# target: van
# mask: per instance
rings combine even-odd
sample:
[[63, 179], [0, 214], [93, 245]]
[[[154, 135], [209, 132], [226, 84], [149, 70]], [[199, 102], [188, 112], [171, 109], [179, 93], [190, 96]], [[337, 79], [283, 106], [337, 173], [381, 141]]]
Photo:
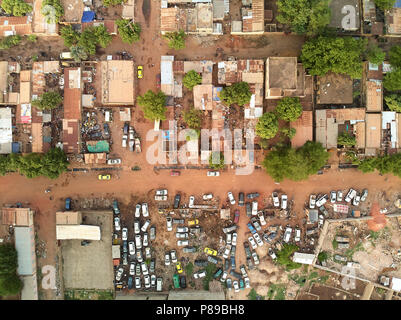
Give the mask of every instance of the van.
[[157, 277], [156, 286], [156, 291], [161, 292], [162, 290], [163, 284], [163, 280], [160, 276], [158, 279]]
[[257, 201], [253, 201], [252, 204], [252, 213], [251, 211], [252, 216], [256, 216], [257, 215], [258, 207], [258, 203]]
[[237, 226], [235, 225], [234, 225], [227, 227], [223, 228], [223, 232], [227, 234], [228, 233], [235, 231], [237, 228]]
[[73, 59], [71, 52], [62, 52], [60, 55], [60, 59], [65, 59], [65, 60], [69, 59]]
[[105, 111], [105, 122], [110, 122], [110, 111]]

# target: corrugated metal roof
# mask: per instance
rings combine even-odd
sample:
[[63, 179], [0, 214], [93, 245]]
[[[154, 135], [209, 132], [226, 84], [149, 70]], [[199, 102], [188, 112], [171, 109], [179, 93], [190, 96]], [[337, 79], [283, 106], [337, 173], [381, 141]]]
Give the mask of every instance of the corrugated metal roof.
[[381, 145], [381, 114], [373, 114], [370, 113], [366, 114], [366, 148], [373, 149], [379, 149]]
[[308, 265], [312, 264], [315, 257], [315, 255], [313, 254], [309, 254], [305, 253], [295, 252], [293, 257], [293, 261], [297, 263], [306, 264]]
[[89, 240], [101, 240], [101, 232], [99, 226], [89, 225], [56, 225], [56, 240], [68, 240], [72, 239]]
[[36, 271], [36, 263], [35, 242], [34, 231], [33, 226], [29, 227], [15, 227], [14, 231], [15, 237], [15, 246], [18, 253], [18, 267], [17, 271], [19, 275], [33, 275]]

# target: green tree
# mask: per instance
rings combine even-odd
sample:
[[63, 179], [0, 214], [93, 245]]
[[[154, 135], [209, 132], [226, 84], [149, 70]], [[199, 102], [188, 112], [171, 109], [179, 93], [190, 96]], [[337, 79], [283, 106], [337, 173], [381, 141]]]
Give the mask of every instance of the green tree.
[[401, 96], [395, 94], [392, 94], [385, 96], [384, 99], [388, 108], [392, 111], [399, 112], [400, 114], [401, 110]]
[[299, 268], [302, 266], [300, 263], [297, 263], [293, 262], [291, 258], [290, 258], [293, 254], [295, 252], [299, 249], [297, 245], [291, 244], [284, 244], [282, 249], [276, 253], [277, 257], [277, 263], [283, 266], [287, 271]]
[[104, 25], [101, 25], [94, 27], [94, 32], [96, 36], [97, 40], [97, 42], [102, 48], [106, 48], [112, 42], [112, 38], [111, 34], [109, 34], [105, 26]]
[[296, 129], [294, 128], [281, 128], [280, 131], [284, 136], [290, 138], [288, 139], [292, 139], [295, 135], [296, 133]]
[[1, 7], [7, 14], [15, 16], [23, 16], [27, 14], [28, 13], [32, 12], [33, 9], [31, 5], [27, 3], [22, 0], [2, 0], [1, 3]]
[[211, 169], [217, 170], [224, 169], [225, 165], [224, 160], [224, 154], [221, 152], [213, 152], [210, 154], [209, 161], [209, 165]]
[[178, 31], [180, 32], [169, 32], [162, 36], [166, 40], [168, 40], [168, 47], [176, 50], [184, 49], [185, 47], [185, 41], [186, 35], [184, 31], [182, 30]]
[[8, 49], [12, 47], [17, 46], [21, 41], [22, 40], [21, 36], [17, 35], [12, 35], [4, 37], [0, 41], [0, 49]]
[[278, 12], [277, 21], [290, 26], [292, 31], [301, 34], [314, 35], [318, 33], [328, 25], [330, 21], [330, 10], [328, 6], [328, 0], [278, 0], [277, 2]]
[[201, 75], [194, 70], [190, 70], [188, 73], [187, 72], [183, 78], [183, 84], [187, 89], [192, 90], [194, 86], [199, 85], [202, 83], [202, 79]]
[[337, 144], [340, 145], [348, 147], [351, 147], [355, 145], [356, 143], [356, 137], [353, 135], [346, 133], [348, 132], [344, 132], [338, 136], [337, 140]]
[[71, 55], [76, 62], [82, 62], [80, 61], [85, 60], [88, 58], [88, 54], [86, 52], [84, 48], [78, 45], [73, 45], [70, 47]]
[[164, 93], [160, 91], [155, 93], [149, 89], [143, 96], [138, 96], [137, 100], [138, 104], [144, 107], [144, 115], [146, 119], [153, 120], [165, 120], [166, 116], [165, 114], [167, 110], [166, 105], [165, 107], [166, 101], [166, 97]]
[[70, 24], [66, 26], [62, 27], [60, 31], [60, 36], [63, 38], [65, 46], [67, 47], [71, 47], [72, 45], [76, 45], [79, 41], [80, 37], [80, 33], [75, 31]]
[[44, 93], [35, 100], [32, 101], [32, 105], [36, 107], [41, 110], [49, 110], [54, 109], [60, 106], [63, 100], [61, 96], [58, 92], [53, 91], [49, 91]]
[[386, 10], [390, 10], [394, 5], [396, 1], [397, 0], [374, 0], [375, 5], [379, 8], [384, 11]]
[[32, 34], [28, 34], [30, 35], [27, 35], [27, 40], [31, 42], [36, 42], [38, 39], [37, 35]]
[[396, 91], [401, 90], [401, 68], [394, 68], [396, 69], [392, 71], [385, 74], [384, 78], [383, 83], [384, 88], [389, 91]]
[[360, 78], [362, 74], [362, 55], [367, 44], [367, 39], [354, 39], [351, 37], [329, 37], [321, 36], [308, 40], [302, 47], [301, 59], [305, 68], [309, 69], [309, 74], [322, 76], [331, 71], [335, 73], [346, 74], [353, 78]]
[[103, 5], [106, 7], [113, 6], [125, 3], [127, 1], [125, 0], [103, 0]]
[[22, 287], [22, 283], [16, 273], [18, 264], [18, 255], [16, 250], [14, 246], [10, 243], [0, 244], [0, 296], [16, 295], [21, 291]]
[[1, 276], [0, 279], [0, 296], [7, 296], [16, 295], [21, 292], [23, 286], [22, 282], [16, 273], [11, 275], [5, 276]]
[[193, 108], [188, 111], [184, 113], [184, 120], [188, 126], [189, 128], [196, 129], [200, 129], [202, 124], [202, 112], [199, 110]]
[[262, 115], [258, 120], [257, 124], [256, 125], [256, 134], [260, 137], [264, 139], [270, 139], [274, 137], [277, 134], [279, 126], [278, 125], [278, 120], [276, 115], [272, 112], [267, 112]]
[[377, 65], [381, 64], [384, 60], [386, 56], [385, 52], [376, 45], [373, 45], [369, 47], [366, 53], [367, 58], [370, 63]]
[[78, 45], [84, 48], [86, 52], [90, 55], [94, 55], [96, 52], [96, 47], [98, 43], [98, 40], [95, 27], [91, 26], [86, 28], [85, 28], [83, 32], [80, 35], [79, 42], [78, 40]]
[[123, 42], [131, 44], [135, 42], [139, 41], [140, 37], [141, 30], [141, 26], [137, 23], [133, 23], [133, 21], [131, 20], [123, 19], [119, 19], [115, 22], [118, 27], [118, 31], [121, 38]]
[[47, 153], [42, 156], [41, 161], [41, 167], [40, 174], [51, 179], [55, 179], [59, 177], [63, 173], [67, 171], [68, 165], [69, 163], [65, 154], [60, 148], [52, 148]]
[[61, 20], [60, 19], [64, 14], [64, 9], [62, 5], [60, 0], [44, 0], [42, 4], [41, 10], [43, 15], [46, 17], [46, 22], [50, 24], [57, 23]]
[[389, 61], [391, 65], [394, 69], [396, 67], [400, 68], [401, 66], [401, 46], [397, 45], [393, 45], [395, 46], [392, 46], [389, 52]]
[[230, 86], [224, 87], [220, 93], [220, 97], [223, 102], [224, 103], [229, 106], [233, 104], [237, 104], [240, 106], [242, 106], [250, 102], [252, 94], [250, 90], [249, 84], [246, 82], [242, 81], [242, 82], [235, 83]]
[[278, 116], [278, 118], [287, 121], [294, 121], [298, 119], [302, 114], [302, 107], [300, 103], [300, 101], [298, 97], [284, 97], [279, 101], [275, 110]]
[[318, 255], [318, 260], [319, 262], [323, 262], [327, 260], [329, 257], [329, 253], [325, 251], [321, 251]]

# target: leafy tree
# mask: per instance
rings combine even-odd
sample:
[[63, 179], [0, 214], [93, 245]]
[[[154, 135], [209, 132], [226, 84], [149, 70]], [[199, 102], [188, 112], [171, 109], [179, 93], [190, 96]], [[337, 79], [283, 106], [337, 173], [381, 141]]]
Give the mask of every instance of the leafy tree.
[[146, 119], [155, 120], [165, 120], [166, 118], [165, 112], [167, 111], [166, 105], [166, 97], [164, 93], [160, 91], [155, 93], [149, 89], [143, 96], [138, 96], [137, 100], [138, 104], [144, 107], [144, 115]]
[[284, 128], [280, 129], [280, 131], [282, 134], [290, 139], [291, 139], [295, 136], [296, 132], [296, 129], [294, 128]]
[[20, 35], [9, 35], [11, 36], [7, 36], [1, 39], [0, 44], [0, 49], [8, 49], [12, 47], [16, 46], [20, 43], [22, 39]]
[[391, 94], [386, 96], [385, 95], [384, 99], [388, 108], [392, 111], [399, 112], [401, 112], [401, 96], [395, 94]]
[[389, 91], [396, 91], [401, 90], [401, 68], [394, 68], [396, 69], [392, 71], [387, 73], [386, 74], [384, 77], [383, 84], [384, 88]]
[[374, 0], [375, 5], [379, 8], [384, 11], [386, 10], [390, 10], [394, 5], [396, 1], [397, 0]]
[[112, 37], [111, 34], [109, 34], [105, 26], [104, 25], [100, 25], [96, 27], [94, 27], [94, 32], [96, 36], [97, 40], [97, 42], [102, 48], [106, 48], [111, 42], [112, 41]]
[[21, 292], [23, 285], [21, 280], [15, 272], [14, 274], [6, 276], [1, 276], [0, 279], [0, 295], [3, 296], [7, 296], [16, 295]]
[[392, 67], [401, 67], [401, 46], [397, 45], [393, 45], [395, 46], [392, 46], [389, 52], [389, 61]]
[[32, 101], [32, 105], [36, 107], [41, 110], [50, 110], [59, 107], [63, 100], [61, 96], [58, 92], [53, 91], [49, 91], [44, 93], [35, 100]]
[[225, 165], [224, 160], [224, 154], [221, 152], [212, 152], [210, 155], [209, 160], [209, 164], [210, 168], [215, 170], [224, 169]]
[[319, 262], [323, 262], [327, 260], [329, 257], [329, 253], [326, 251], [321, 251], [318, 255], [318, 260]]
[[140, 37], [141, 30], [141, 26], [137, 23], [133, 23], [133, 21], [131, 20], [123, 19], [119, 19], [115, 21], [118, 27], [118, 31], [121, 38], [123, 42], [131, 44], [135, 42], [139, 41]]
[[41, 161], [41, 167], [40, 174], [44, 176], [49, 178], [54, 179], [58, 178], [62, 173], [67, 171], [68, 165], [69, 163], [65, 154], [60, 148], [52, 148], [47, 153], [42, 156]]
[[60, 19], [64, 14], [64, 9], [62, 5], [60, 0], [44, 0], [42, 4], [42, 13], [46, 18], [46, 22], [50, 24], [57, 23], [61, 20]]
[[184, 113], [184, 120], [187, 124], [189, 128], [196, 129], [200, 129], [202, 124], [202, 112], [199, 110], [193, 108], [188, 111]]
[[237, 104], [241, 106], [242, 106], [250, 102], [252, 94], [250, 90], [249, 84], [246, 82], [242, 81], [242, 82], [235, 83], [230, 86], [224, 87], [220, 93], [220, 97], [225, 104], [228, 105]]
[[319, 37], [311, 39], [304, 44], [302, 48], [301, 59], [304, 65], [309, 71], [310, 74], [315, 75], [322, 76], [331, 71], [335, 73], [346, 74], [353, 78], [360, 78], [362, 74], [362, 54], [365, 50], [367, 43], [367, 39], [354, 39], [351, 37], [331, 37], [319, 36]]
[[401, 177], [401, 154], [397, 153], [396, 154], [380, 156], [378, 157], [367, 158], [361, 161], [358, 167], [358, 169], [365, 173], [372, 172], [376, 169], [382, 174], [391, 173], [396, 176]]
[[330, 21], [330, 10], [328, 6], [328, 0], [278, 0], [277, 3], [279, 15], [276, 17], [279, 22], [290, 26], [292, 31], [296, 32], [298, 34], [303, 34], [314, 35], [318, 33], [328, 25]]
[[178, 31], [180, 32], [169, 32], [162, 36], [166, 40], [168, 40], [168, 47], [176, 50], [184, 49], [185, 47], [185, 41], [186, 35], [184, 31], [182, 30]]
[[71, 55], [76, 62], [82, 62], [80, 61], [85, 60], [88, 58], [88, 54], [86, 52], [84, 48], [78, 45], [73, 45], [70, 47]]
[[202, 79], [201, 75], [194, 70], [190, 70], [188, 73], [187, 72], [183, 78], [183, 84], [187, 89], [192, 90], [194, 86], [199, 85], [202, 83]]
[[299, 249], [297, 245], [291, 244], [284, 244], [282, 249], [276, 253], [277, 257], [277, 263], [281, 265], [287, 270], [291, 270], [299, 268], [302, 266], [300, 263], [294, 263], [290, 257], [290, 256]]
[[80, 38], [78, 42], [78, 45], [84, 48], [87, 53], [92, 55], [96, 53], [96, 47], [98, 43], [98, 38], [96, 32], [96, 27], [91, 26], [86, 28], [85, 28], [83, 32], [81, 33]]
[[1, 4], [1, 8], [8, 14], [15, 16], [23, 16], [27, 14], [28, 13], [32, 12], [33, 9], [31, 5], [27, 3], [22, 0], [2, 0]]
[[75, 31], [70, 24], [66, 26], [61, 28], [60, 32], [60, 36], [63, 38], [65, 46], [68, 47], [70, 47], [77, 44], [80, 38], [80, 33]]
[[356, 137], [352, 135], [345, 132], [344, 132], [338, 136], [337, 143], [339, 145], [348, 146], [346, 147], [351, 147], [355, 145], [356, 143]]
[[30, 35], [27, 35], [27, 40], [31, 42], [36, 42], [38, 38], [37, 35], [32, 34], [28, 34]]
[[286, 121], [294, 121], [298, 119], [302, 114], [302, 107], [300, 103], [300, 101], [298, 97], [284, 97], [279, 101], [275, 111], [280, 119], [282, 119]]
[[106, 7], [113, 6], [125, 3], [127, 1], [125, 0], [103, 0], [103, 5]]
[[381, 64], [384, 60], [386, 56], [385, 52], [376, 45], [369, 47], [366, 53], [368, 61], [373, 64], [377, 65]]
[[274, 137], [277, 134], [278, 130], [278, 123], [277, 116], [272, 112], [267, 112], [262, 115], [259, 119], [257, 124], [256, 125], [256, 134], [262, 138], [265, 139], [270, 139]]
[[14, 246], [10, 243], [0, 245], [0, 296], [16, 295], [21, 291], [22, 287], [22, 283], [16, 273], [18, 264], [18, 255], [16, 250]]

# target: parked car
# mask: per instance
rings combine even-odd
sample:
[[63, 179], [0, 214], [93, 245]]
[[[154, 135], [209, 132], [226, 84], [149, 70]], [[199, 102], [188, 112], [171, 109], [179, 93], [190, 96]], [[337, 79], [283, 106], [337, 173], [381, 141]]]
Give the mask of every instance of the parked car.
[[227, 259], [225, 259], [224, 264], [224, 269], [225, 271], [229, 269], [230, 267], [230, 261]]
[[238, 224], [239, 223], [240, 213], [240, 212], [237, 208], [234, 212], [234, 223]]
[[329, 198], [327, 194], [325, 194], [317, 200], [316, 205], [318, 207], [319, 207], [325, 204]]
[[251, 214], [252, 216], [256, 216], [258, 211], [258, 203], [257, 201], [253, 201], [252, 204], [252, 210]]
[[244, 193], [242, 192], [240, 192], [239, 195], [238, 205], [240, 206], [244, 206], [245, 203], [244, 198]]
[[199, 279], [205, 277], [206, 275], [206, 271], [204, 270], [200, 270], [202, 271], [195, 272], [193, 275], [195, 279]]
[[228, 233], [230, 233], [236, 230], [237, 229], [237, 225], [233, 224], [235, 225], [233, 225], [223, 228], [223, 232], [227, 234]]
[[71, 198], [66, 198], [65, 203], [65, 210], [67, 211], [71, 210]]
[[128, 253], [128, 245], [126, 240], [123, 240], [123, 253]]
[[251, 232], [252, 233], [253, 233], [257, 232], [253, 225], [251, 224], [253, 223], [248, 223], [247, 226]]
[[149, 216], [148, 205], [147, 203], [143, 203], [142, 206], [142, 213], [143, 217], [147, 217]]
[[358, 206], [360, 202], [361, 198], [359, 194], [360, 193], [356, 193], [356, 194], [353, 200], [353, 204], [354, 206]]
[[[251, 257], [251, 250], [250, 250], [248, 242], [244, 242], [244, 247], [246, 255], [247, 258]], [[253, 239], [252, 236], [251, 238]]]
[[260, 263], [259, 258], [259, 257], [256, 252], [253, 252], [252, 255], [252, 257], [256, 266], [257, 265]]
[[141, 228], [142, 233], [143, 232], [147, 232], [146, 231], [148, 228], [150, 224], [150, 220], [148, 219], [147, 219]]
[[176, 238], [181, 239], [188, 239], [189, 237], [188, 233], [181, 233], [177, 232], [176, 234]]
[[141, 205], [139, 204], [137, 204], [135, 208], [135, 215], [134, 213], [135, 218], [139, 218], [140, 217], [141, 209]]
[[258, 246], [263, 246], [263, 242], [260, 237], [258, 233], [254, 233], [253, 236], [255, 239]]
[[190, 209], [193, 205], [194, 207], [195, 197], [194, 196], [190, 196], [189, 199], [189, 207]]
[[146, 259], [150, 259], [151, 257], [151, 249], [150, 247], [146, 247], [145, 250], [145, 257]]
[[286, 210], [287, 208], [287, 202], [288, 198], [286, 194], [283, 194], [281, 197], [281, 209]]
[[148, 274], [144, 276], [144, 285], [146, 289], [150, 288], [151, 286], [150, 281], [150, 277]]
[[189, 228], [184, 226], [179, 226], [181, 227], [177, 227], [176, 231], [180, 233], [185, 233], [189, 231]]
[[252, 213], [252, 206], [250, 202], [247, 202], [246, 205], [246, 213], [247, 217], [251, 217]]
[[142, 275], [141, 274], [141, 270], [140, 263], [137, 263], [135, 267], [135, 274], [138, 276]]
[[231, 251], [231, 245], [227, 244], [224, 251], [223, 256], [223, 258], [228, 259]]
[[240, 271], [241, 271], [243, 277], [247, 277], [248, 275], [246, 271], [245, 265], [241, 265], [240, 267]]
[[291, 227], [287, 227], [285, 230], [283, 238], [284, 242], [287, 243], [290, 241], [291, 236], [292, 232], [292, 228]]
[[111, 179], [111, 175], [109, 174], [99, 174], [98, 176], [98, 180], [109, 180]]
[[240, 291], [239, 286], [239, 284], [237, 280], [235, 280], [234, 282], [233, 280], [233, 284], [234, 290], [236, 293]]
[[309, 203], [309, 207], [310, 209], [314, 209], [316, 205], [316, 195], [312, 194], [311, 196], [310, 194]]
[[273, 192], [272, 194], [273, 202], [274, 207], [280, 207], [280, 202], [277, 192]]
[[183, 273], [183, 270], [180, 262], [176, 262], [176, 269], [178, 274], [179, 272], [179, 274]]
[[212, 256], [208, 256], [207, 259], [207, 261], [214, 264], [218, 264], [219, 263], [219, 259], [216, 259], [216, 258]]
[[257, 248], [257, 245], [255, 239], [253, 237], [249, 237], [248, 239], [250, 243], [252, 248], [255, 249]]
[[232, 282], [231, 278], [227, 278], [226, 283], [228, 291], [229, 290], [233, 289], [232, 288]]
[[155, 259], [153, 259], [155, 258], [151, 259], [149, 267], [149, 271], [152, 273], [156, 272], [155, 271]]
[[128, 257], [127, 253], [123, 253], [123, 264], [124, 266], [128, 265]]
[[208, 171], [207, 174], [207, 176], [220, 176], [220, 172], [218, 171]]
[[155, 226], [151, 226], [150, 231], [150, 240], [152, 241], [156, 239], [156, 228]]
[[341, 190], [337, 191], [337, 200], [338, 202], [342, 202], [343, 200], [343, 194]]
[[268, 251], [269, 256], [273, 259], [271, 260], [276, 260], [277, 258], [277, 257], [273, 249], [271, 248], [269, 248]]
[[171, 176], [180, 176], [180, 171], [172, 170], [170, 173]]
[[172, 231], [173, 229], [172, 222], [172, 218], [170, 217], [166, 217], [167, 229], [167, 231]]
[[257, 231], [261, 231], [261, 227], [259, 223], [255, 217], [254, 216], [251, 220], [251, 221], [253, 225]]
[[232, 241], [232, 234], [231, 233], [227, 233], [226, 236], [226, 244], [227, 244], [231, 245]]
[[220, 277], [220, 276], [223, 272], [224, 271], [220, 268], [218, 269], [217, 270], [213, 275], [213, 278], [216, 279]]
[[116, 281], [120, 281], [122, 277], [124, 271], [122, 267], [121, 267], [117, 270], [116, 277]]
[[180, 202], [181, 198], [181, 195], [180, 194], [176, 194], [174, 199], [174, 203], [173, 207], [174, 209], [178, 209], [179, 207]]
[[241, 279], [242, 277], [242, 275], [234, 270], [233, 269], [230, 271], [230, 275], [231, 275], [237, 278], [237, 279]]
[[183, 275], [182, 275], [179, 277], [180, 281], [180, 287], [184, 289], [187, 287], [186, 282], [186, 277]]
[[189, 245], [189, 241], [187, 240], [178, 240], [177, 243], [178, 246], [185, 246]]
[[128, 288], [128, 289], [132, 289], [133, 285], [133, 280], [132, 276], [129, 276], [128, 279], [128, 284], [127, 282]]
[[213, 198], [213, 194], [211, 193], [207, 194], [204, 194], [203, 196], [203, 200], [208, 201], [206, 200], [211, 200]]
[[264, 226], [266, 225], [266, 220], [265, 220], [263, 211], [259, 211], [258, 214], [259, 220], [261, 225]]
[[336, 191], [331, 191], [330, 194], [330, 201], [331, 203], [335, 203], [336, 201], [337, 195]]
[[345, 198], [345, 200], [347, 203], [351, 202], [351, 200], [355, 197], [357, 192], [353, 189], [351, 187]]
[[366, 199], [368, 195], [368, 191], [367, 189], [363, 189], [362, 194], [360, 200], [362, 202], [364, 202]]
[[140, 224], [139, 220], [134, 220], [134, 232], [135, 234], [139, 234], [140, 232]]
[[172, 250], [170, 252], [171, 260], [174, 264], [175, 263], [178, 261], [176, 253], [176, 250]]
[[135, 241], [136, 249], [138, 249], [138, 250], [142, 248], [142, 240], [141, 235], [137, 234], [135, 237]]
[[233, 233], [232, 238], [232, 245], [235, 246], [236, 246], [237, 242], [237, 233], [235, 233], [237, 232]]
[[157, 277], [156, 284], [156, 291], [160, 292], [161, 291], [162, 291], [163, 284], [163, 280], [160, 276], [158, 279]]
[[217, 256], [218, 252], [215, 250], [208, 247], [205, 247], [204, 249], [204, 253], [208, 254], [206, 255]]
[[231, 257], [235, 257], [236, 248], [237, 247], [233, 245], [232, 247], [231, 245], [231, 254], [230, 252]]
[[184, 224], [185, 220], [183, 219], [174, 219], [172, 220], [173, 224]]
[[130, 241], [129, 244], [129, 254], [133, 256], [135, 255], [135, 246], [134, 241]]
[[170, 254], [169, 253], [165, 253], [165, 266], [169, 266], [170, 264]]
[[195, 247], [191, 246], [192, 247], [188, 246], [186, 247], [184, 247], [183, 250], [184, 253], [195, 253], [197, 251]]
[[295, 242], [299, 242], [301, 239], [301, 230], [299, 228], [295, 228], [295, 239], [294, 237]]
[[156, 275], [153, 274], [150, 276], [151, 286], [153, 288], [157, 287], [156, 286]]
[[236, 202], [234, 197], [232, 193], [233, 192], [228, 192], [228, 198], [231, 204], [231, 205], [235, 205]]
[[323, 226], [324, 222], [324, 216], [323, 215], [319, 215], [318, 219], [318, 223], [319, 227]]
[[188, 221], [188, 225], [189, 227], [194, 226], [199, 224], [199, 220], [197, 219], [193, 219], [195, 220], [190, 220]]
[[253, 193], [248, 193], [247, 196], [248, 199], [253, 199], [259, 197], [259, 193], [255, 192]]
[[243, 278], [239, 279], [239, 285], [241, 290], [244, 290], [245, 286], [243, 279], [241, 279]]
[[131, 275], [135, 275], [135, 263], [131, 263], [130, 265], [130, 269], [129, 274]]
[[136, 289], [140, 289], [141, 287], [141, 278], [138, 276], [136, 276], [135, 279], [135, 287]]
[[276, 238], [277, 234], [276, 232], [273, 232], [269, 233], [264, 233], [262, 237], [265, 242], [269, 244], [271, 244], [275, 238]]
[[114, 223], [115, 231], [120, 231], [121, 229], [120, 223], [120, 219], [119, 217], [115, 217], [114, 219]]
[[236, 267], [235, 257], [231, 257], [230, 261], [231, 259], [231, 268], [233, 269], [237, 268]]
[[142, 250], [137, 250], [136, 253], [136, 258], [137, 262], [141, 263], [142, 261], [143, 263], [143, 259]]
[[249, 277], [246, 277], [244, 278], [245, 286], [248, 290], [250, 287], [250, 282]]
[[118, 159], [108, 159], [107, 162], [108, 165], [112, 165], [121, 164], [121, 159], [117, 158]]
[[208, 261], [205, 259], [196, 259], [195, 261], [194, 259], [194, 264], [199, 267], [206, 267], [208, 265]]

